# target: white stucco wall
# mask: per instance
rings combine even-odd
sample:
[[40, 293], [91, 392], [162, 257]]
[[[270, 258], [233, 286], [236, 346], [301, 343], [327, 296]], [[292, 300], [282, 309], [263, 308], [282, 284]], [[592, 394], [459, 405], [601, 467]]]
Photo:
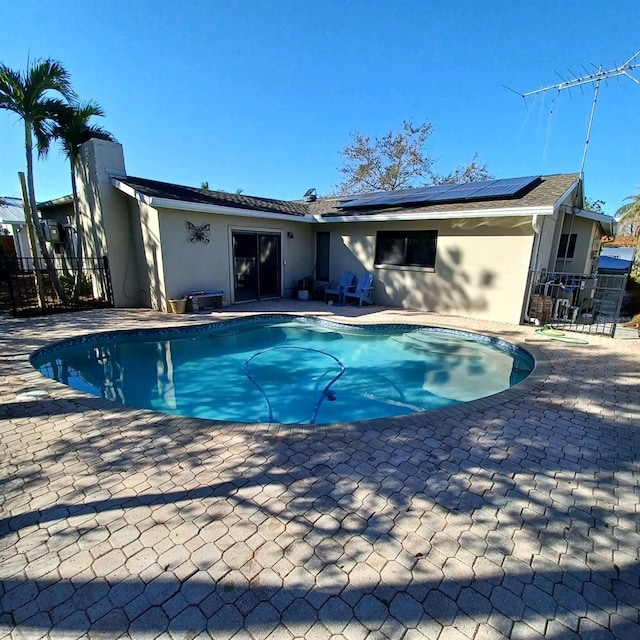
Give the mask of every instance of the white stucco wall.
[[554, 268], [557, 249], [557, 242], [559, 235], [556, 231], [558, 226], [558, 217], [563, 215], [557, 212], [550, 216], [545, 216], [541, 217], [541, 230], [538, 243], [538, 256], [533, 266], [534, 270], [538, 271], [543, 270], [553, 270]]
[[82, 145], [76, 175], [81, 211], [82, 224], [85, 231], [84, 238], [85, 255], [93, 257], [108, 256], [110, 265], [115, 307], [131, 307], [140, 306], [141, 300], [134, 240], [137, 220], [131, 221], [130, 214], [129, 198], [111, 185], [111, 175], [125, 173], [123, 150], [120, 144], [94, 139]]
[[[170, 209], [159, 209], [157, 217], [157, 227], [149, 214], [146, 246], [162, 246], [161, 259], [155, 262], [160, 273], [152, 300], [151, 307], [166, 310], [168, 299], [180, 298], [187, 292], [195, 290], [224, 290], [227, 303], [233, 302], [233, 284], [231, 234], [233, 230], [279, 233], [281, 237], [281, 283], [283, 296], [289, 295], [297, 280], [311, 274], [314, 250], [311, 224], [303, 222], [189, 212]], [[209, 223], [209, 243], [191, 242], [186, 222], [199, 227]], [[293, 233], [293, 238], [287, 238], [287, 232]]]
[[138, 281], [140, 286], [142, 303], [150, 308], [166, 310], [165, 297], [164, 259], [160, 233], [160, 219], [159, 212], [151, 206], [136, 201], [132, 202], [133, 218], [138, 220], [140, 227], [140, 232], [138, 240], [136, 253], [140, 256]]
[[596, 232], [599, 228], [598, 223], [588, 219], [572, 215], [566, 215], [564, 219], [561, 234], [577, 234], [576, 243], [573, 258], [566, 258], [566, 260], [558, 256], [555, 263], [555, 270], [558, 271], [576, 273], [590, 273], [594, 262], [593, 252], [597, 250], [599, 238], [596, 238]]
[[[389, 222], [322, 225], [322, 230], [331, 230], [331, 277], [337, 279], [345, 270], [352, 270], [358, 276], [367, 271], [374, 275], [374, 302], [385, 305], [426, 310], [442, 313], [519, 323], [534, 236], [530, 217], [512, 218], [505, 217], [423, 222]], [[429, 229], [438, 230], [436, 265], [434, 270], [396, 267], [374, 267], [376, 230], [403, 230]]]

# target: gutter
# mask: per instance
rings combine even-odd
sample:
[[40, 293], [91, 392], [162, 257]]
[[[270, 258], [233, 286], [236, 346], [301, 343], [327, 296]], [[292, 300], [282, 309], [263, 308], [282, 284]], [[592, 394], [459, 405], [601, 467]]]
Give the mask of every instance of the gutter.
[[328, 216], [321, 214], [312, 215], [314, 221], [319, 223], [350, 222], [374, 222], [397, 221], [440, 220], [465, 218], [506, 217], [531, 217], [553, 215], [554, 209], [551, 205], [543, 206], [519, 207], [493, 209], [482, 209], [460, 210], [449, 212], [435, 212], [431, 213], [415, 212], [380, 214], [367, 214], [344, 216]]

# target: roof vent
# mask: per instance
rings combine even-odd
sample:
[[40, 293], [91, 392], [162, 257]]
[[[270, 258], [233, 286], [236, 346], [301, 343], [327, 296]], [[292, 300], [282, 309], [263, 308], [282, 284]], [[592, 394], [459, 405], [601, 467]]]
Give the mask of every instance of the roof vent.
[[305, 192], [304, 197], [305, 202], [312, 202], [316, 201], [317, 197], [317, 193], [315, 188], [310, 188]]

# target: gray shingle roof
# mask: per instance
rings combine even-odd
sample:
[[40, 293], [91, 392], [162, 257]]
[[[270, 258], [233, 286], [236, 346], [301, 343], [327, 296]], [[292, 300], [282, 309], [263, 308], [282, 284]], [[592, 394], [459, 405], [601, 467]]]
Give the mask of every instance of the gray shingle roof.
[[386, 215], [400, 212], [423, 213], [428, 217], [465, 211], [475, 211], [542, 206], [553, 206], [579, 178], [578, 173], [543, 176], [539, 184], [519, 197], [439, 203], [420, 203], [394, 207], [373, 207], [354, 210], [339, 209], [337, 204], [345, 198], [341, 196], [320, 198], [313, 202], [280, 200], [218, 191], [213, 191], [131, 176], [117, 177], [119, 181], [145, 196], [192, 203], [241, 209], [259, 212], [269, 212], [302, 217], [308, 214], [320, 216], [329, 219], [335, 217], [347, 218], [362, 215]]
[[578, 173], [543, 176], [540, 183], [529, 191], [518, 197], [482, 200], [439, 203], [422, 203], [397, 207], [374, 207], [355, 210], [346, 210], [336, 207], [343, 197], [322, 198], [308, 204], [308, 209], [310, 213], [328, 218], [335, 217], [348, 217], [362, 215], [390, 214], [400, 212], [423, 213], [427, 214], [454, 213], [458, 211], [485, 210], [541, 206], [553, 206], [579, 178]]
[[117, 180], [130, 187], [141, 194], [150, 197], [216, 206], [220, 206], [283, 214], [295, 216], [303, 216], [308, 212], [305, 204], [301, 202], [279, 200], [218, 191], [213, 191], [131, 176], [117, 177]]

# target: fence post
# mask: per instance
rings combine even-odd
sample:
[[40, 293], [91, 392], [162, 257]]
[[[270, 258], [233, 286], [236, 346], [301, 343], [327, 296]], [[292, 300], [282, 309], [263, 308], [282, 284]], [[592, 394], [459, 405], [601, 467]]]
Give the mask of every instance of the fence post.
[[624, 297], [628, 278], [628, 273], [623, 276], [618, 276], [622, 278], [622, 284], [620, 288], [620, 292], [618, 298], [614, 317], [614, 321], [610, 335], [611, 338], [615, 337], [615, 333]]
[[4, 255], [0, 255], [0, 259], [2, 262], [2, 271], [6, 277], [7, 286], [13, 315], [15, 315], [17, 311], [17, 306], [12, 281], [12, 274], [17, 268], [17, 257], [14, 262]]

